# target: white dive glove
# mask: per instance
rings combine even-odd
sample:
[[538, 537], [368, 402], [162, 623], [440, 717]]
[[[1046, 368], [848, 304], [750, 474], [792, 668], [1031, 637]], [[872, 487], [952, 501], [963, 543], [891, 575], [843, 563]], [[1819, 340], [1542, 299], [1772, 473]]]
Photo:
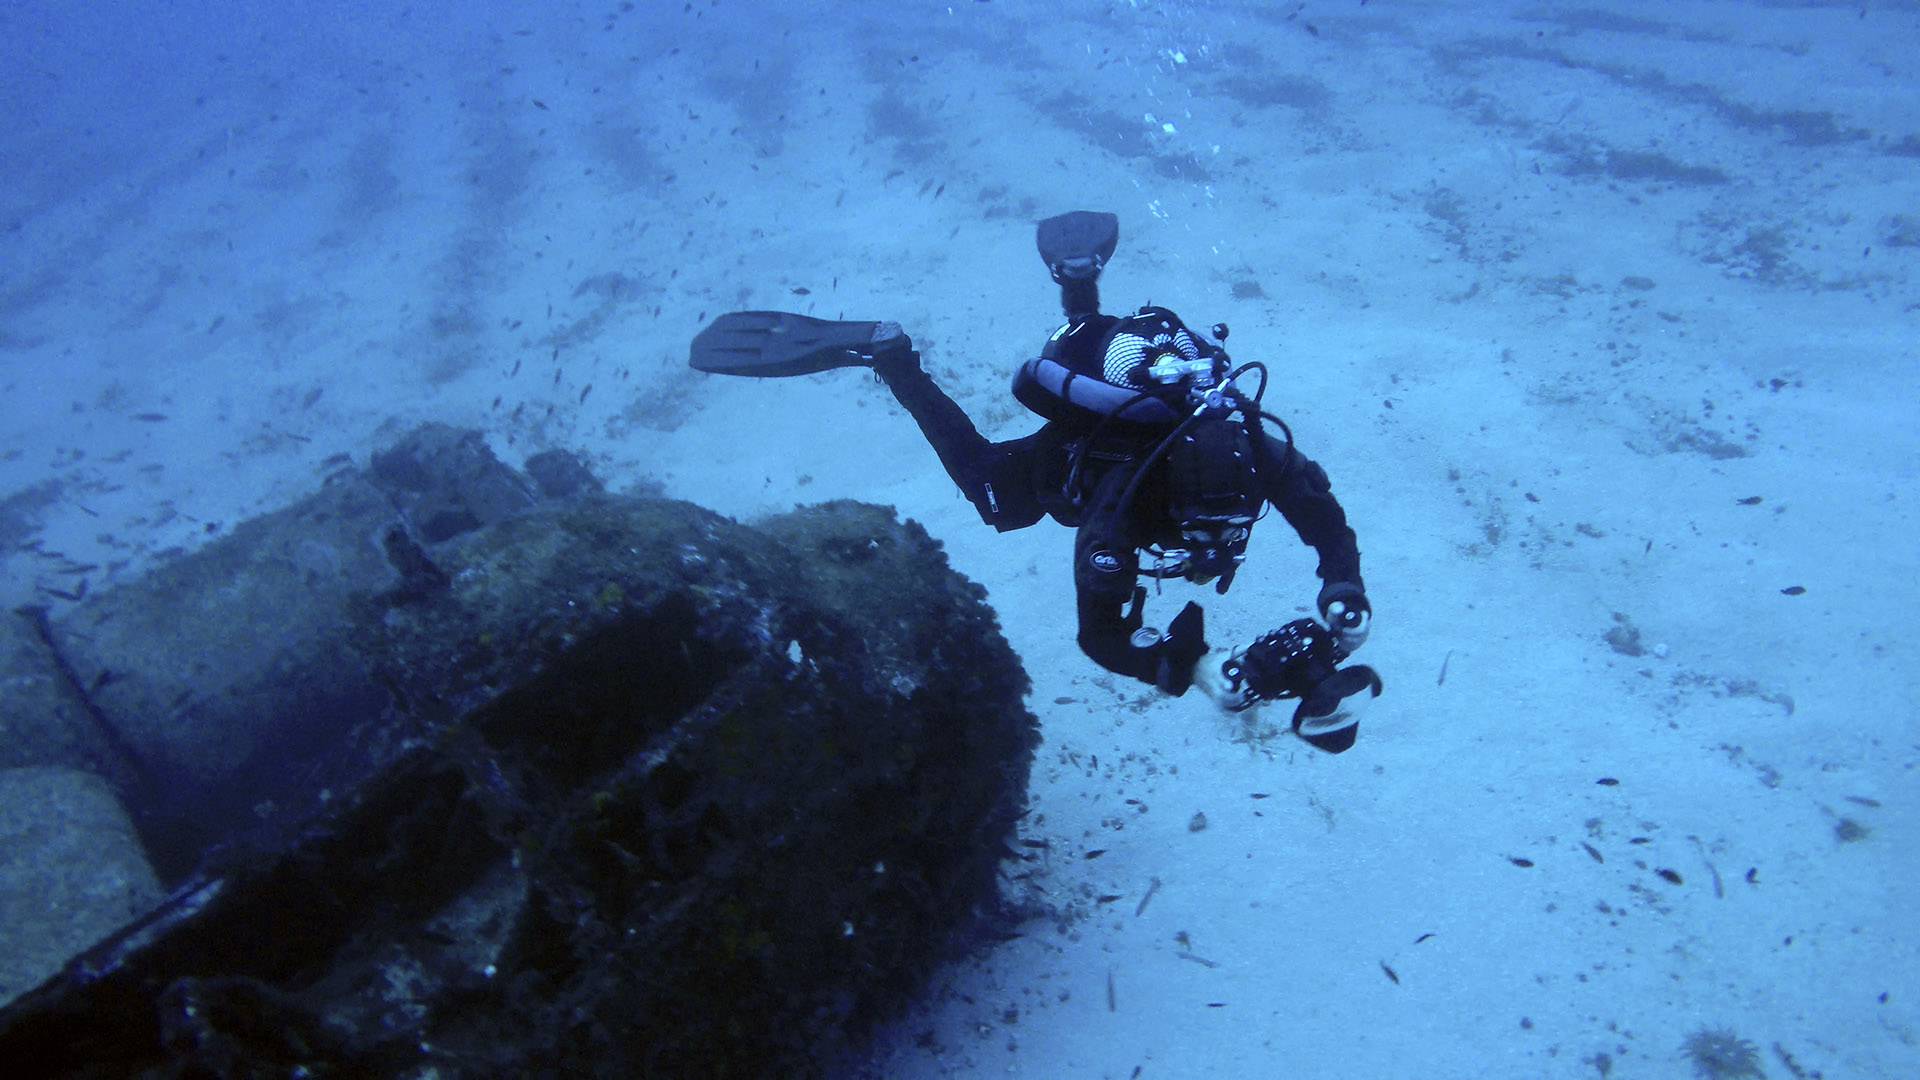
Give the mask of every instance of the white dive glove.
[[[1239, 669], [1234, 662], [1239, 653], [1226, 649], [1214, 649], [1201, 656], [1195, 663], [1192, 679], [1192, 687], [1200, 691], [1225, 712], [1242, 712], [1260, 702], [1237, 674]], [[1229, 675], [1230, 667], [1236, 674]]]

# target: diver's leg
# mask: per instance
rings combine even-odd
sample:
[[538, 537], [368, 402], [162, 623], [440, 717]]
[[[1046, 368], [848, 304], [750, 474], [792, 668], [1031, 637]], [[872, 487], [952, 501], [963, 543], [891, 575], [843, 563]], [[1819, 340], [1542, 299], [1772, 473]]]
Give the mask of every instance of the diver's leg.
[[1195, 662], [1206, 653], [1203, 615], [1197, 604], [1188, 603], [1164, 632], [1142, 633], [1144, 590], [1137, 585], [1140, 561], [1122, 495], [1133, 470], [1115, 467], [1098, 485], [1076, 535], [1074, 570], [1078, 620], [1077, 641], [1084, 653], [1107, 670], [1151, 684], [1177, 697], [1191, 686]]
[[872, 366], [899, 403], [913, 417], [953, 480], [972, 497], [971, 490], [992, 445], [978, 431], [964, 411], [938, 387], [920, 365], [918, 352], [880, 356]]
[[917, 352], [877, 356], [872, 366], [901, 405], [914, 419], [948, 473], [985, 522], [1004, 532], [1034, 524], [1043, 514], [1033, 487], [1032, 438], [994, 444], [982, 437], [966, 414], [921, 368]]

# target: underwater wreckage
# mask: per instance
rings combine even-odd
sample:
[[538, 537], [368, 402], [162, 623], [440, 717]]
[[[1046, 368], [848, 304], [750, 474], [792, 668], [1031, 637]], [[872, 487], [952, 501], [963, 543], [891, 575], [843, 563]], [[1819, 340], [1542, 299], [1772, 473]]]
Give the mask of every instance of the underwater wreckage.
[[137, 580], [31, 619], [78, 722], [94, 731], [86, 764], [113, 783], [171, 896], [0, 1011], [0, 1057], [23, 1075], [809, 1075], [910, 998], [997, 898], [998, 863], [1023, 807], [1037, 724], [1022, 702], [1029, 683], [978, 588], [950, 570], [935, 541], [885, 508], [835, 501], [745, 526], [681, 501], [606, 493], [570, 455], [541, 455], [521, 473], [496, 460], [476, 433], [429, 425], [293, 506], [254, 520]]

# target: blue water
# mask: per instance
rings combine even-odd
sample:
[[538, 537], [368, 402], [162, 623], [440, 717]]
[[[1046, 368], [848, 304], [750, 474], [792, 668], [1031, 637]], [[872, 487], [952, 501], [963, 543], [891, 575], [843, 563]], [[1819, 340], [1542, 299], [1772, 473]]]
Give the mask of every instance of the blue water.
[[[8, 4], [0, 13], [0, 529], [7, 605], [68, 603], [296, 497], [422, 419], [480, 428], [509, 462], [554, 445], [582, 451], [613, 488], [655, 487], [742, 517], [829, 497], [883, 501], [924, 522], [989, 593], [1033, 674], [1045, 737], [1028, 831], [1058, 854], [1020, 888], [1058, 916], [947, 974], [873, 1052], [875, 1076], [1684, 1077], [1701, 1073], [1700, 1033], [1724, 1032], [1768, 1076], [1920, 1076], [1920, 935], [1903, 888], [1916, 874], [1915, 478], [1920, 459], [1920, 7], [1912, 3], [738, 3], [550, 5]], [[1330, 759], [1107, 677], [1074, 649], [1065, 530], [985, 531], [882, 390], [853, 372], [771, 385], [687, 373], [685, 342], [717, 312], [752, 306], [901, 321], [942, 383], [996, 439], [1032, 430], [1005, 382], [1058, 321], [1057, 296], [1033, 254], [1033, 222], [1078, 207], [1119, 213], [1123, 242], [1102, 287], [1110, 309], [1163, 302], [1275, 368], [1273, 397], [1355, 522], [1378, 622], [1365, 654], [1389, 687], [1355, 751]], [[1311, 557], [1273, 520], [1230, 597], [1202, 596], [1219, 643], [1242, 642], [1299, 614], [1317, 589]]]

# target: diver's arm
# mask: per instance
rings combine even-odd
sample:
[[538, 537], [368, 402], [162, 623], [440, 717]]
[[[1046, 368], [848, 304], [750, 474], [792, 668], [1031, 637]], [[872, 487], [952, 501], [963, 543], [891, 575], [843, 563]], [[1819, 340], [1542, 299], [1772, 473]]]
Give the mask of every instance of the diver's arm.
[[1360, 573], [1360, 561], [1356, 538], [1338, 501], [1332, 495], [1328, 478], [1319, 465], [1269, 436], [1263, 440], [1261, 467], [1267, 479], [1267, 497], [1289, 522], [1305, 543], [1314, 548], [1321, 558], [1316, 572], [1323, 583], [1315, 602], [1321, 619], [1350, 654], [1368, 639], [1372, 611]]
[[1203, 611], [1198, 604], [1188, 602], [1165, 633], [1143, 628], [1139, 601], [1144, 590], [1137, 590], [1132, 607], [1077, 587], [1079, 628], [1077, 640], [1084, 653], [1105, 669], [1150, 684], [1173, 696], [1181, 696], [1193, 684], [1196, 664], [1209, 651], [1204, 639]]
[[1327, 475], [1318, 464], [1269, 435], [1264, 437], [1259, 465], [1266, 482], [1266, 497], [1296, 531], [1302, 541], [1317, 551], [1320, 561], [1316, 573], [1325, 585], [1350, 584], [1364, 591], [1356, 535], [1349, 526], [1343, 509], [1333, 495]]
[[1126, 478], [1124, 470], [1116, 470], [1097, 489], [1076, 535], [1074, 566], [1079, 645], [1088, 656], [1107, 670], [1146, 682], [1178, 697], [1192, 684], [1194, 663], [1207, 652], [1201, 608], [1191, 602], [1175, 617], [1165, 634], [1142, 629], [1144, 590], [1138, 587], [1138, 550], [1124, 526], [1118, 500]]

